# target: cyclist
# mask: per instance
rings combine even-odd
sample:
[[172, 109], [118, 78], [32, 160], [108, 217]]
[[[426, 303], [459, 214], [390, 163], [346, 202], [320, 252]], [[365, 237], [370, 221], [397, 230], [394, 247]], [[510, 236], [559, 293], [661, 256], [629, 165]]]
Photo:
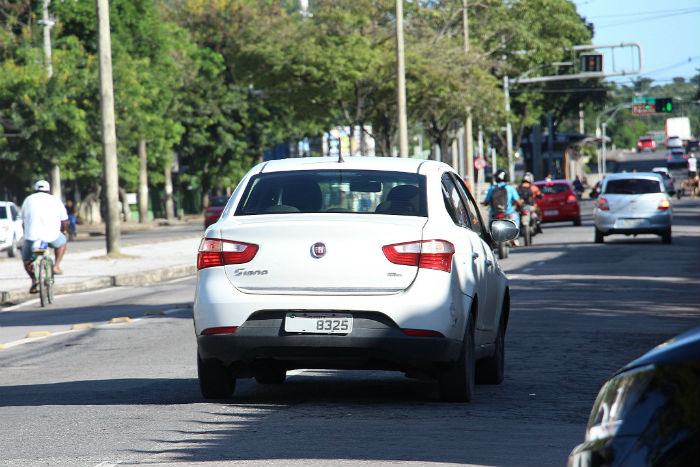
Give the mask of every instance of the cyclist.
[[[504, 212], [507, 217], [515, 222], [519, 228], [520, 222], [519, 214], [514, 205], [520, 206], [523, 202], [518, 193], [515, 187], [508, 183], [509, 179], [507, 172], [503, 169], [498, 169], [494, 175], [495, 184], [491, 186], [483, 202], [484, 205], [490, 206], [489, 214], [491, 219], [495, 219], [495, 216], [498, 211]], [[517, 239], [513, 239], [512, 246], [518, 246]]]
[[35, 281], [32, 261], [33, 257], [32, 244], [37, 240], [44, 240], [50, 247], [54, 248], [55, 262], [53, 269], [54, 274], [64, 274], [59, 265], [66, 251], [66, 237], [68, 222], [68, 215], [62, 202], [56, 197], [50, 194], [50, 184], [45, 180], [40, 180], [34, 186], [35, 192], [23, 201], [21, 212], [24, 228], [25, 238], [22, 250], [22, 254], [25, 270], [32, 280], [30, 293], [38, 293], [37, 285]]

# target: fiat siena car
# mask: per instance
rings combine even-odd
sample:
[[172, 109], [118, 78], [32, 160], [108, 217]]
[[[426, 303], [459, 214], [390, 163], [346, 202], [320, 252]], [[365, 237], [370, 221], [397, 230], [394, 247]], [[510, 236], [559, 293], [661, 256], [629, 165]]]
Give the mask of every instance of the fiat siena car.
[[593, 406], [586, 429], [585, 442], [574, 448], [568, 459], [568, 467], [638, 466], [651, 466], [660, 467], [697, 465], [700, 458], [700, 386], [700, 328], [694, 328], [658, 346], [616, 372], [602, 387]]
[[670, 197], [666, 191], [662, 175], [649, 171], [648, 173], [620, 173], [608, 175], [603, 182], [601, 194], [598, 198], [594, 209], [595, 243], [603, 243], [605, 236], [615, 234], [635, 235], [640, 234], [655, 234], [661, 236], [663, 243], [671, 243], [672, 210]]
[[495, 221], [488, 229], [461, 178], [448, 165], [434, 161], [391, 158], [354, 157], [339, 161], [334, 158], [298, 158], [265, 162], [251, 169], [237, 187], [218, 221], [206, 230], [198, 251], [198, 272], [194, 310], [199, 383], [204, 398], [230, 398], [238, 378], [254, 377], [259, 383], [282, 383], [290, 369], [370, 369], [402, 371], [410, 376], [436, 379], [443, 401], [470, 401], [475, 383], [499, 384], [504, 378], [504, 342], [509, 313], [509, 284], [493, 253], [495, 242], [515, 238], [518, 228], [510, 221]]

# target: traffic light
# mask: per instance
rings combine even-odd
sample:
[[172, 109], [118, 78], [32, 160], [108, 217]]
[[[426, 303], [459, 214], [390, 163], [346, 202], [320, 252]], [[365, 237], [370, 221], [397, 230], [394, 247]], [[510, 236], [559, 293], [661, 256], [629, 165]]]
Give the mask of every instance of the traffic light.
[[655, 103], [655, 112], [660, 113], [669, 113], [673, 111], [673, 105], [672, 98], [656, 98]]
[[599, 53], [592, 53], [588, 54], [581, 54], [581, 72], [602, 72], [603, 68], [603, 55]]

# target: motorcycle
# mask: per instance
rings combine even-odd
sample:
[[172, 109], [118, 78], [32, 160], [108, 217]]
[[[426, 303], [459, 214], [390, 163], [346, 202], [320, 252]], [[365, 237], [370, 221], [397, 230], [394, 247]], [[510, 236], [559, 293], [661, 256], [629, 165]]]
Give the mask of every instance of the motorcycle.
[[532, 243], [532, 237], [540, 231], [540, 221], [538, 213], [535, 206], [525, 204], [521, 207], [520, 214], [520, 233], [524, 240], [524, 245], [529, 247]]

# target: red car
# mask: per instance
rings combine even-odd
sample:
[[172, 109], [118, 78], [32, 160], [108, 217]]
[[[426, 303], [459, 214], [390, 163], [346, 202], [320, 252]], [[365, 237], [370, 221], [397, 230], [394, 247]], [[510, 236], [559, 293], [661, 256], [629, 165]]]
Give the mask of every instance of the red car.
[[209, 207], [205, 210], [204, 219], [204, 227], [205, 229], [210, 225], [214, 223], [218, 220], [228, 201], [229, 197], [227, 196], [216, 196], [211, 199]]
[[581, 226], [580, 209], [578, 199], [574, 191], [572, 184], [567, 180], [553, 180], [549, 181], [539, 181], [534, 183], [544, 195], [540, 198], [536, 199], [536, 203], [540, 209], [543, 222], [573, 221], [574, 226]]
[[648, 150], [655, 151], [656, 149], [656, 143], [653, 137], [642, 136], [638, 139], [637, 146], [637, 152], [640, 152], [644, 150]]

